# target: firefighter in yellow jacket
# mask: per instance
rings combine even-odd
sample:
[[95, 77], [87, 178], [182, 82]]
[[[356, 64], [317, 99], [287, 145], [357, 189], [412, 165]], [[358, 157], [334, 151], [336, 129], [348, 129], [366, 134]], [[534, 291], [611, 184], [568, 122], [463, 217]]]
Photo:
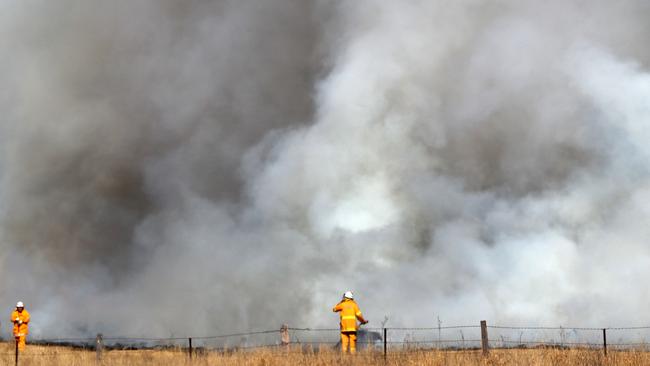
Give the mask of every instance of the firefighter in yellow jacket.
[[16, 310], [13, 311], [10, 319], [13, 324], [13, 334], [18, 345], [19, 350], [22, 351], [25, 349], [26, 343], [26, 337], [28, 333], [28, 326], [30, 319], [30, 314], [24, 308], [23, 302], [19, 301], [16, 305]]
[[354, 353], [356, 350], [357, 328], [357, 319], [363, 324], [369, 323], [363, 316], [357, 304], [353, 299], [353, 294], [350, 290], [344, 293], [342, 301], [337, 304], [333, 309], [334, 312], [340, 312], [340, 325], [341, 337], [342, 351], [346, 352], [349, 346], [350, 353]]

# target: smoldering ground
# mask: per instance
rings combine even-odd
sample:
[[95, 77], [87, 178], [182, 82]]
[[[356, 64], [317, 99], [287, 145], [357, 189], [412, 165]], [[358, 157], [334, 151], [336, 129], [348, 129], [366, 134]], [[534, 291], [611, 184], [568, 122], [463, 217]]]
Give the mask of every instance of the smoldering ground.
[[336, 325], [329, 309], [344, 290], [355, 289], [366, 315], [377, 322], [387, 314], [394, 325], [422, 325], [439, 317], [449, 323], [468, 323], [482, 318], [515, 324], [639, 324], [650, 296], [642, 281], [650, 272], [649, 229], [645, 222], [650, 209], [648, 126], [650, 87], [648, 42], [650, 6], [643, 1], [454, 1], [106, 1], [0, 1], [1, 155], [0, 163], [1, 255], [0, 299], [8, 310], [17, 298], [25, 301], [34, 315], [33, 334], [45, 336], [105, 334], [137, 335], [202, 334], [275, 327], [285, 322], [297, 326]]

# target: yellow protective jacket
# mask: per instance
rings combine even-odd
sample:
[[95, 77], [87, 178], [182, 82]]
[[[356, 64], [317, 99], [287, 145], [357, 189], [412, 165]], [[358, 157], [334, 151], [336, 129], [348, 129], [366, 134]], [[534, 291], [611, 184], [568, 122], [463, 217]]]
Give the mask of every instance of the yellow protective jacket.
[[[13, 332], [14, 336], [23, 336], [28, 334], [28, 324], [30, 320], [30, 315], [27, 310], [23, 309], [22, 313], [14, 310], [11, 315], [10, 321], [14, 324], [13, 328]], [[16, 319], [22, 320], [22, 324], [19, 325], [16, 321]]]
[[340, 312], [340, 326], [341, 332], [357, 332], [357, 319], [362, 322], [366, 322], [357, 304], [353, 300], [349, 299], [344, 299], [333, 308], [333, 312]]

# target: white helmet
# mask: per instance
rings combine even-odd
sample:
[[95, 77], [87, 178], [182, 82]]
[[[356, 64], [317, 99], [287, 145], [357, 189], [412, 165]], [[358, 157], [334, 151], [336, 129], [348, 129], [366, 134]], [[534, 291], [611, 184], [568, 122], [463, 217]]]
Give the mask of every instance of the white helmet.
[[22, 301], [18, 301], [16, 305], [17, 308], [24, 308], [24, 305]]
[[353, 299], [353, 292], [351, 291], [346, 291], [343, 296], [344, 298], [349, 299]]

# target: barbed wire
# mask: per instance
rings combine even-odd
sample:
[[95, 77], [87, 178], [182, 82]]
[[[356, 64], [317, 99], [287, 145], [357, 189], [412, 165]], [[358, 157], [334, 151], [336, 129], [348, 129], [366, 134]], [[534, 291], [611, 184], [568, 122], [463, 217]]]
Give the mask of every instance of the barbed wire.
[[[288, 327], [290, 328], [286, 328], [290, 331], [313, 331], [317, 332], [334, 331], [340, 331], [340, 328], [300, 328]], [[366, 329], [370, 329], [368, 328], [363, 328]]]
[[[477, 329], [481, 327], [480, 326], [468, 325], [461, 325], [457, 326], [433, 327], [386, 327], [387, 330], [407, 330], [428, 331], [438, 330], [459, 329], [473, 328]], [[378, 329], [382, 329], [384, 328], [380, 328]]]
[[[187, 341], [189, 337], [173, 337], [161, 338], [129, 337], [103, 337], [102, 339], [105, 341], [181, 341], [179, 340]], [[93, 341], [95, 340], [94, 338]]]
[[221, 335], [209, 336], [187, 337], [180, 337], [158, 338], [141, 338], [119, 337], [104, 337], [103, 340], [106, 341], [186, 341], [190, 338], [194, 340], [198, 340], [217, 339], [224, 338], [241, 337], [262, 334], [266, 334], [279, 333], [278, 329], [273, 331], [265, 331], [244, 333], [240, 333]]
[[39, 338], [30, 340], [31, 343], [53, 343], [72, 342], [93, 342], [97, 339], [95, 338], [63, 338], [41, 339], [37, 339]]
[[[364, 327], [361, 331], [372, 332], [379, 332], [379, 338], [369, 341], [358, 341], [359, 345], [378, 345], [383, 343], [381, 331], [385, 330], [388, 334], [387, 345], [412, 345], [416, 346], [425, 345], [445, 345], [444, 347], [460, 348], [464, 349], [481, 341], [480, 339], [463, 339], [461, 330], [470, 329], [476, 330], [482, 327], [478, 325], [452, 325], [435, 327], [394, 327], [376, 328]], [[108, 350], [152, 349], [163, 347], [183, 349], [189, 348], [186, 343], [189, 338], [198, 341], [206, 341], [259, 336], [264, 335], [281, 334], [283, 330], [279, 329], [203, 336], [179, 337], [152, 337], [110, 336], [102, 337], [103, 346]], [[561, 340], [535, 340], [528, 336], [523, 339], [516, 340], [506, 339], [490, 339], [489, 343], [493, 345], [516, 346], [540, 346], [559, 347], [600, 347], [603, 343], [591, 341], [591, 337], [586, 337], [590, 342], [582, 341], [574, 336], [567, 342], [560, 334]], [[650, 326], [608, 327], [534, 326], [510, 326], [498, 325], [487, 325], [488, 329], [498, 330], [529, 331], [551, 331], [555, 332], [576, 331], [633, 331], [650, 330]], [[31, 344], [95, 349], [97, 342], [97, 338], [85, 337], [66, 337], [62, 338], [39, 338], [30, 340]], [[425, 339], [401, 340], [396, 339], [395, 332], [437, 332], [443, 331], [460, 330], [462, 339]], [[258, 338], [258, 342], [251, 341], [248, 345], [248, 340], [240, 341], [240, 345], [222, 346], [208, 346], [204, 343], [193, 347], [209, 350], [237, 350], [282, 347], [280, 341], [270, 344]], [[339, 344], [341, 342], [326, 339], [322, 339], [306, 336], [304, 341], [300, 339], [294, 334], [291, 341], [291, 345], [318, 345], [327, 346]], [[340, 332], [339, 328], [287, 327], [286, 330], [290, 332], [313, 332], [317, 333]], [[628, 347], [650, 347], [650, 342], [618, 342], [608, 344], [608, 346], [621, 348]], [[25, 356], [36, 355], [28, 352]]]
[[451, 339], [444, 340], [446, 339], [440, 340], [435, 339], [437, 340], [415, 340], [393, 341], [388, 341], [385, 343], [390, 344], [427, 344], [432, 343], [430, 344], [441, 343], [462, 343], [467, 342], [465, 343], [474, 342], [481, 342], [481, 340], [471, 339], [467, 340], [457, 339], [449, 340]]
[[239, 333], [223, 335], [211, 336], [196, 337], [192, 337], [192, 339], [202, 340], [205, 339], [217, 339], [221, 338], [238, 337], [254, 335], [269, 334], [279, 333], [282, 331], [278, 330], [267, 330], [265, 331], [259, 331], [244, 333]]
[[[498, 340], [491, 340], [488, 342], [492, 345], [501, 343], [502, 344], [530, 345], [551, 346], [555, 347], [560, 346], [579, 346], [602, 347], [603, 345], [602, 343], [592, 342], [584, 342], [562, 341], [530, 341]], [[607, 347], [620, 347], [643, 346], [650, 347], [650, 342], [631, 342], [627, 343], [625, 342], [611, 343], [607, 342]]]
[[553, 327], [549, 326], [508, 326], [492, 325], [488, 325], [487, 328], [499, 329], [522, 330], [573, 330], [592, 331], [613, 330], [631, 330], [650, 329], [650, 326], [644, 326], [622, 327], [602, 327], [598, 328], [594, 327], [573, 327], [557, 326]]
[[602, 328], [580, 327], [561, 327], [563, 326], [555, 327], [538, 326], [530, 327], [504, 326], [492, 325], [488, 325], [487, 328], [496, 329], [522, 330], [571, 330], [594, 331], [602, 331], [602, 329], [608, 329], [606, 328]]
[[[101, 338], [105, 341], [177, 341], [186, 340], [189, 338], [200, 340], [239, 337], [256, 335], [280, 333], [280, 329], [267, 330], [216, 335], [202, 336], [166, 337], [144, 337], [122, 336], [107, 336]], [[591, 331], [601, 331], [604, 329], [608, 331], [637, 330], [650, 330], [650, 326], [612, 327], [583, 327], [561, 326], [517, 326], [487, 325], [487, 329], [526, 330], [553, 330], [557, 331], [568, 330]], [[362, 328], [366, 331], [380, 331], [384, 329], [388, 331], [429, 331], [459, 329], [480, 329], [479, 325], [457, 325], [453, 326], [429, 327], [384, 327]], [[31, 340], [31, 343], [52, 343], [75, 342], [96, 342], [96, 337], [67, 337], [63, 338], [39, 338]], [[330, 332], [339, 332], [340, 328], [321, 328], [299, 327], [288, 327], [288, 331]]]
[[573, 346], [602, 346], [602, 343], [586, 342], [567, 342], [545, 341], [521, 341], [499, 340], [488, 341], [491, 344], [515, 344], [528, 345], [532, 344], [537, 345], [560, 346], [566, 345]]

